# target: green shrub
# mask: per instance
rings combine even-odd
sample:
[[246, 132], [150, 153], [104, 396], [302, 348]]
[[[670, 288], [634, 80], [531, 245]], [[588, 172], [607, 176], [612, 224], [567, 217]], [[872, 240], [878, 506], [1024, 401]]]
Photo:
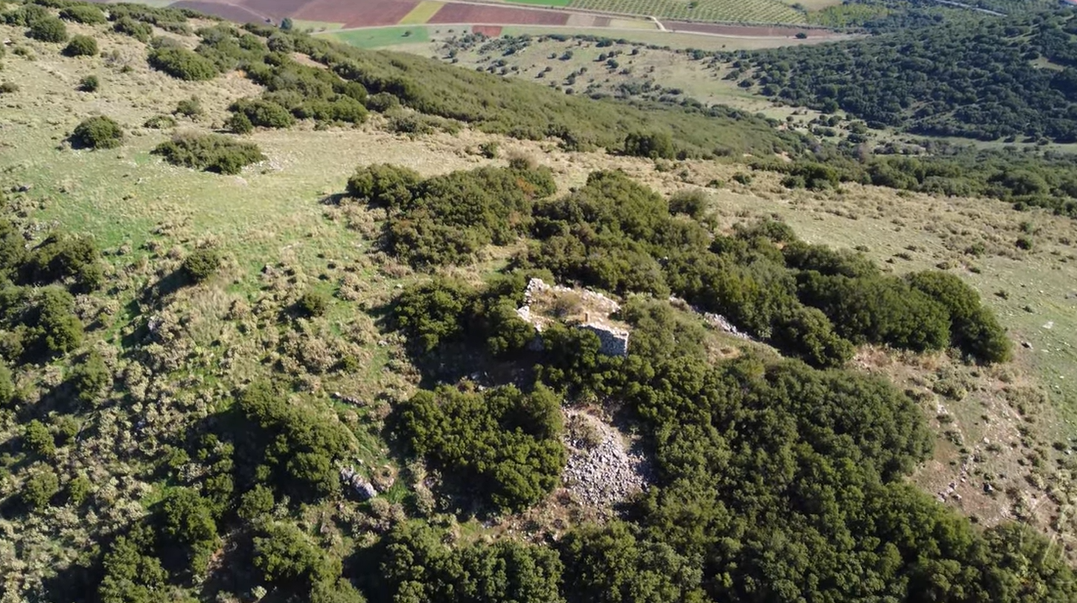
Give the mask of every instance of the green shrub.
[[482, 156], [488, 159], [497, 159], [499, 152], [499, 144], [495, 141], [481, 143], [479, 149]]
[[237, 449], [253, 458], [264, 459], [263, 466], [255, 477], [255, 482], [273, 486], [279, 492], [294, 500], [312, 502], [340, 492], [340, 476], [335, 466], [350, 450], [353, 439], [347, 428], [332, 415], [325, 414], [323, 403], [311, 404], [292, 401], [268, 382], [255, 382], [246, 388], [238, 401], [237, 410], [249, 425], [244, 427], [243, 438], [237, 442]]
[[304, 584], [308, 588], [317, 583], [333, 580], [340, 571], [339, 563], [335, 566], [320, 548], [292, 523], [274, 523], [266, 525], [259, 535], [254, 538], [254, 565], [262, 571], [263, 580], [272, 584], [293, 585], [297, 582]]
[[18, 85], [12, 82], [4, 82], [0, 84], [0, 94], [8, 94], [17, 92], [19, 88]]
[[1011, 344], [1004, 330], [992, 312], [982, 304], [978, 293], [954, 274], [938, 271], [926, 271], [907, 275], [906, 279], [913, 288], [924, 293], [948, 309], [951, 320], [951, 343], [980, 362], [989, 363], [1005, 362], [1011, 355]]
[[275, 502], [272, 490], [262, 485], [256, 485], [242, 496], [237, 512], [240, 517], [250, 521], [267, 514], [272, 511]]
[[159, 504], [158, 511], [161, 519], [162, 533], [169, 545], [177, 548], [183, 552], [191, 570], [196, 575], [201, 574], [205, 569], [211, 555], [216, 546], [217, 530], [209, 501], [190, 488], [170, 488]]
[[204, 113], [200, 100], [196, 97], [190, 97], [192, 98], [180, 100], [172, 114], [176, 114], [194, 119], [201, 117]]
[[96, 406], [111, 385], [112, 375], [102, 358], [96, 351], [91, 351], [74, 368], [70, 381], [76, 393], [77, 399], [81, 402]]
[[7, 364], [0, 360], [0, 409], [10, 404], [15, 397], [16, 391], [14, 379], [11, 371]]
[[295, 119], [289, 111], [277, 103], [260, 99], [242, 99], [233, 103], [228, 109], [232, 112], [245, 115], [254, 127], [287, 128], [294, 124]]
[[91, 93], [96, 91], [99, 89], [100, 83], [99, 78], [95, 75], [89, 75], [82, 78], [79, 83], [79, 90], [83, 92], [87, 92]]
[[235, 113], [226, 120], [225, 127], [234, 134], [243, 135], [251, 133], [253, 131], [254, 127], [247, 115], [243, 113]]
[[58, 287], [51, 286], [38, 289], [35, 305], [36, 319], [32, 324], [31, 335], [36, 338], [40, 352], [46, 356], [62, 355], [78, 347], [81, 343], [84, 329], [82, 324], [75, 314], [74, 298], [65, 290]]
[[83, 56], [94, 56], [98, 54], [98, 46], [96, 40], [91, 37], [83, 35], [75, 35], [64, 49], [63, 52], [66, 56], [72, 57]]
[[67, 497], [69, 502], [76, 506], [80, 506], [88, 497], [92, 493], [93, 485], [90, 480], [83, 476], [76, 476], [68, 482], [67, 489]]
[[50, 468], [44, 468], [27, 479], [23, 486], [21, 497], [24, 503], [33, 510], [41, 510], [48, 506], [52, 498], [60, 491], [58, 475]]
[[61, 9], [59, 13], [59, 17], [64, 20], [85, 24], [98, 24], [105, 23], [106, 19], [104, 13], [96, 6], [89, 4], [80, 4], [66, 7]]
[[625, 138], [623, 146], [623, 154], [630, 156], [641, 157], [653, 159], [673, 159], [677, 156], [673, 143], [672, 136], [667, 132], [658, 132], [646, 133], [636, 132], [628, 134]]
[[59, 19], [51, 16], [46, 16], [35, 20], [29, 24], [29, 29], [27, 36], [34, 39], [45, 42], [58, 43], [64, 42], [68, 39], [68, 35], [65, 24]]
[[182, 264], [182, 271], [190, 280], [196, 283], [204, 282], [216, 273], [221, 264], [221, 258], [216, 249], [210, 248], [199, 248], [186, 257]]
[[135, 20], [128, 16], [121, 16], [114, 21], [113, 30], [119, 33], [130, 36], [144, 43], [149, 41], [153, 31], [152, 26], [146, 23]]
[[222, 174], [239, 174], [243, 167], [264, 160], [264, 156], [255, 144], [239, 142], [225, 136], [214, 134], [182, 134], [175, 136], [169, 141], [156, 146], [151, 153], [163, 156], [170, 164], [196, 169], [201, 169]]
[[707, 196], [702, 190], [696, 189], [687, 189], [674, 193], [669, 200], [669, 209], [671, 213], [687, 215], [695, 219], [700, 219], [707, 208]]
[[463, 393], [453, 388], [443, 387], [433, 391], [420, 391], [399, 408], [399, 435], [418, 455], [423, 456], [468, 489], [478, 488], [496, 508], [508, 511], [523, 510], [539, 501], [557, 485], [567, 455], [559, 437], [563, 427], [558, 396], [540, 385], [528, 395], [511, 385], [486, 390], [481, 393]]
[[25, 426], [24, 431], [23, 440], [25, 448], [36, 454], [44, 456], [51, 456], [56, 450], [55, 443], [52, 435], [44, 424], [35, 419], [31, 421]]
[[460, 281], [444, 278], [437, 278], [430, 281], [409, 286], [397, 297], [393, 310], [396, 326], [406, 334], [410, 345], [414, 346], [421, 352], [431, 352], [443, 343], [461, 337], [464, 331], [464, 321], [475, 298], [475, 292], [468, 286]]
[[315, 317], [324, 315], [330, 304], [330, 296], [322, 291], [312, 290], [306, 292], [302, 295], [297, 303], [297, 308], [304, 314], [311, 317]]
[[176, 46], [166, 45], [151, 50], [148, 57], [148, 61], [151, 67], [178, 79], [189, 81], [203, 81], [212, 79], [218, 75], [218, 71], [213, 62], [192, 51]]
[[22, 267], [23, 279], [28, 282], [36, 284], [46, 284], [59, 281], [73, 282], [76, 291], [91, 291], [100, 287], [105, 279], [100, 251], [91, 238], [75, 236], [62, 232], [54, 232], [32, 250], [27, 257]]
[[80, 123], [74, 130], [71, 136], [71, 141], [76, 148], [107, 149], [119, 147], [123, 143], [124, 135], [122, 128], [116, 121], [106, 116], [95, 116], [87, 119]]
[[153, 129], [168, 129], [176, 126], [177, 122], [172, 116], [166, 115], [158, 115], [148, 119], [143, 125], [143, 127]]
[[422, 179], [419, 173], [411, 169], [387, 164], [376, 164], [357, 169], [354, 175], [347, 181], [347, 193], [351, 196], [377, 207], [382, 207], [398, 211], [407, 209], [414, 196], [413, 192]]

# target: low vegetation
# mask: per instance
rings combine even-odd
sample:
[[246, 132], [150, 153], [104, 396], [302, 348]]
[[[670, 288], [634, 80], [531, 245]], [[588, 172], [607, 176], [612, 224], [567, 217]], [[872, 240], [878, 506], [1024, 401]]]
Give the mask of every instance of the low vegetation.
[[240, 142], [226, 136], [214, 134], [185, 134], [181, 133], [154, 148], [153, 153], [161, 156], [171, 164], [184, 167], [215, 172], [226, 175], [237, 174], [246, 166], [264, 160], [264, 156], [255, 144]]
[[[1070, 495], [1048, 476], [1072, 471], [1067, 440], [1041, 450], [1042, 406], [1021, 362], [1064, 359], [1064, 345], [1034, 357], [1012, 344], [1005, 328], [1039, 326], [1047, 318], [979, 297], [985, 283], [1006, 283], [999, 300], [1030, 279], [979, 276], [979, 266], [1022, 270], [1031, 256], [1039, 274], [1071, 275], [1068, 222], [1039, 211], [1003, 213], [994, 201], [933, 199], [863, 187], [883, 162], [772, 130], [769, 122], [718, 108], [643, 108], [565, 96], [408, 57], [351, 50], [275, 28], [189, 21], [186, 11], [125, 4], [103, 5], [111, 22], [164, 29], [184, 47], [130, 40], [51, 1], [3, 9], [6, 30], [64, 11], [82, 34], [107, 36], [109, 57], [92, 63], [107, 85], [101, 100], [76, 92], [73, 84], [92, 70], [56, 45], [32, 43], [38, 59], [6, 58], [4, 68], [31, 82], [10, 102], [0, 195], [8, 211], [0, 222], [0, 523], [5, 594], [14, 600], [99, 601], [209, 600], [501, 602], [666, 601], [1072, 601], [1077, 585], [1065, 548], [1038, 531], [1073, 526], [1054, 513]], [[974, 464], [985, 454], [1010, 454], [1032, 468], [1018, 476], [1050, 511], [1037, 518], [1021, 492], [998, 491], [1012, 513], [981, 526], [912, 484], [923, 478], [937, 436], [977, 489], [1001, 482]], [[588, 437], [597, 458], [624, 442], [646, 487], [607, 507], [584, 499], [571, 487], [589, 478], [565, 419], [585, 416], [608, 435]], [[882, 262], [889, 256], [823, 245], [835, 224], [892, 241], [913, 235], [905, 214], [930, 205], [938, 244], [970, 258], [961, 271], [925, 253], [901, 269]], [[956, 430], [974, 425], [959, 412], [988, 413], [980, 399], [997, 401], [1013, 419], [1012, 446], [979, 447]], [[576, 299], [597, 299], [587, 289], [620, 304], [608, 319], [631, 333], [625, 355], [608, 355]], [[162, 53], [177, 73], [242, 70], [251, 81], [171, 80], [122, 59]], [[535, 326], [522, 309], [534, 277], [571, 289]], [[293, 126], [293, 132], [253, 132], [275, 167], [225, 179], [193, 170], [234, 174], [265, 157], [256, 145], [211, 130], [225, 123], [234, 131]], [[972, 176], [1023, 199], [1038, 174], [1007, 163], [1008, 177]], [[1005, 216], [976, 234], [1000, 259], [990, 264], [961, 229], [985, 218]], [[929, 158], [892, 158], [888, 178], [918, 177]], [[67, 108], [108, 100], [110, 116], [81, 120]], [[112, 153], [73, 153], [56, 142], [70, 132], [73, 147], [114, 148], [125, 140], [122, 123], [132, 140]], [[395, 133], [435, 125], [460, 132], [415, 140]], [[772, 216], [747, 219], [775, 207], [798, 219], [798, 230]], [[465, 129], [556, 139], [540, 145]], [[527, 158], [557, 147], [613, 150]], [[386, 114], [357, 130], [369, 110]]]

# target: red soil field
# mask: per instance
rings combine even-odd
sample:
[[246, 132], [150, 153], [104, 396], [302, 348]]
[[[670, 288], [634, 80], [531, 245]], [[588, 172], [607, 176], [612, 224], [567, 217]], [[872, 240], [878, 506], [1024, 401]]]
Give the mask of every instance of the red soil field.
[[306, 5], [312, 3], [312, 0], [232, 0], [257, 13], [273, 17], [278, 20], [288, 17], [294, 17], [298, 11]]
[[668, 30], [704, 33], [746, 37], [791, 37], [802, 32], [809, 37], [828, 37], [832, 32], [816, 29], [801, 29], [793, 27], [742, 26], [670, 21], [662, 21], [663, 26]]
[[501, 35], [502, 27], [494, 25], [476, 25], [472, 27], [472, 33], [483, 35], [490, 38], [494, 38]]
[[[338, 23], [345, 23], [346, 28], [395, 25], [417, 5], [418, 1], [380, 0], [315, 0], [306, 4], [292, 16], [297, 19]], [[248, 0], [256, 3], [262, 0]]]
[[435, 24], [472, 23], [516, 25], [565, 25], [570, 17], [567, 13], [544, 10], [521, 9], [517, 8], [449, 3], [442, 7], [427, 23]]
[[239, 23], [263, 23], [270, 14], [256, 12], [242, 6], [222, 2], [191, 0], [184, 0], [170, 4], [169, 8], [194, 10], [198, 12], [216, 16]]

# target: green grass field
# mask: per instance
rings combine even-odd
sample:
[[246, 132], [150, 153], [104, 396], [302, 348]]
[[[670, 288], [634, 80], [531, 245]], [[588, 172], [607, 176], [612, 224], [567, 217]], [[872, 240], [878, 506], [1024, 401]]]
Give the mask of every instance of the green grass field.
[[336, 40], [354, 46], [362, 48], [379, 48], [403, 44], [416, 44], [430, 41], [428, 28], [424, 26], [395, 26], [393, 27], [350, 30], [335, 32], [329, 35]]

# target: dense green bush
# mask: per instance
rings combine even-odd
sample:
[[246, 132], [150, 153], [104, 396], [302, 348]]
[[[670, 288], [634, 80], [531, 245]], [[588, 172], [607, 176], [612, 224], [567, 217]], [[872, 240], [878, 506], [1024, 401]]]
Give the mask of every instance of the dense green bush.
[[112, 375], [99, 353], [91, 351], [75, 366], [70, 378], [70, 382], [75, 391], [76, 397], [80, 402], [95, 405], [99, 403], [101, 398], [111, 385]]
[[698, 566], [665, 543], [643, 540], [632, 526], [621, 521], [614, 521], [603, 527], [587, 526], [571, 531], [557, 546], [561, 559], [568, 571], [563, 574], [569, 602], [621, 603], [682, 601], [704, 601], [706, 596], [701, 587], [702, 573]]
[[106, 116], [95, 116], [83, 120], [74, 130], [70, 138], [73, 144], [78, 148], [107, 149], [119, 147], [124, 142], [124, 134], [122, 129], [116, 121]]
[[341, 460], [351, 447], [352, 437], [345, 427], [333, 416], [327, 416], [310, 404], [293, 404], [270, 383], [256, 382], [246, 388], [238, 400], [237, 411], [247, 425], [241, 436], [237, 436], [236, 450], [246, 461], [240, 473], [241, 479], [248, 486], [263, 484], [295, 501], [314, 501], [340, 492], [340, 480], [334, 463]]
[[33, 510], [41, 510], [47, 507], [54, 496], [60, 491], [59, 478], [51, 468], [42, 468], [29, 477], [23, 485], [21, 495], [22, 500], [26, 506]]
[[203, 81], [212, 79], [218, 75], [218, 70], [213, 63], [200, 55], [183, 47], [170, 45], [163, 45], [151, 50], [148, 57], [150, 66], [171, 76], [180, 79], [190, 81]]
[[801, 297], [806, 304], [820, 308], [831, 320], [841, 335], [857, 343], [880, 343], [917, 351], [945, 349], [950, 341], [950, 316], [946, 307], [920, 291], [910, 287], [903, 281], [895, 277], [853, 278], [842, 276], [826, 276], [811, 271], [801, 274]]
[[655, 159], [672, 159], [676, 157], [676, 150], [674, 146], [672, 136], [667, 132], [644, 133], [636, 132], [627, 135], [624, 140], [623, 151], [625, 155]]
[[190, 570], [197, 576], [205, 571], [210, 556], [215, 549], [218, 537], [217, 528], [209, 502], [193, 489], [187, 488], [169, 488], [157, 508], [160, 519], [163, 542], [173, 553], [180, 552]]
[[173, 114], [195, 119], [201, 117], [204, 113], [199, 97], [192, 96], [190, 99], [183, 99], [178, 102]]
[[708, 206], [708, 199], [706, 194], [700, 189], [687, 189], [674, 193], [669, 199], [669, 209], [671, 213], [678, 214], [683, 214], [698, 220], [702, 217]]
[[556, 189], [549, 169], [522, 170], [510, 168], [483, 167], [467, 172], [457, 172], [428, 179], [411, 189], [412, 200], [404, 211], [391, 214], [386, 227], [386, 242], [390, 250], [416, 267], [429, 267], [470, 261], [478, 250], [488, 244], [503, 245], [510, 243], [527, 228], [532, 200], [549, 195]]
[[243, 99], [233, 103], [228, 109], [234, 113], [244, 115], [254, 127], [287, 128], [294, 124], [295, 120], [293, 116], [286, 108], [275, 102], [259, 99]]
[[911, 273], [905, 278], [913, 288], [926, 294], [947, 308], [951, 321], [951, 337], [953, 345], [971, 356], [979, 362], [990, 363], [1006, 362], [1011, 357], [1011, 344], [1005, 332], [992, 312], [982, 305], [978, 293], [955, 275], [937, 271]]
[[90, 4], [77, 4], [60, 9], [59, 15], [61, 19], [74, 22], [91, 25], [105, 23], [106, 19], [104, 14], [97, 6]]
[[524, 543], [512, 538], [503, 538], [489, 544], [475, 543], [449, 548], [443, 544], [449, 536], [449, 532], [416, 522], [399, 522], [384, 538], [385, 545], [380, 567], [374, 570], [378, 592], [389, 601], [435, 601], [440, 603], [503, 602], [526, 603], [565, 603], [558, 587], [564, 568], [557, 554], [549, 548]]
[[222, 260], [220, 254], [215, 248], [209, 247], [203, 247], [195, 250], [186, 257], [181, 265], [181, 269], [186, 277], [193, 282], [198, 283], [204, 282], [214, 275], [220, 267]]
[[265, 581], [274, 585], [294, 586], [298, 583], [309, 589], [316, 583], [334, 581], [340, 573], [339, 562], [335, 565], [327, 555], [307, 536], [300, 531], [293, 523], [273, 523], [266, 525], [254, 539], [254, 566], [261, 570]]
[[24, 262], [21, 267], [22, 279], [26, 283], [43, 284], [60, 281], [70, 283], [75, 291], [93, 291], [103, 284], [105, 277], [100, 252], [93, 240], [87, 237], [80, 237], [61, 232], [53, 232], [24, 257]]
[[297, 303], [297, 308], [304, 314], [311, 317], [315, 317], [324, 315], [330, 304], [331, 300], [330, 296], [324, 292], [315, 290], [311, 290], [306, 292], [302, 295]]
[[432, 280], [409, 286], [396, 298], [393, 311], [396, 326], [408, 336], [409, 343], [419, 351], [424, 353], [432, 351], [445, 342], [457, 339], [463, 335], [466, 318], [475, 300], [475, 293], [473, 289], [460, 281], [444, 278], [437, 278]]
[[266, 158], [255, 144], [239, 142], [225, 136], [214, 134], [178, 134], [170, 140], [155, 147], [151, 153], [163, 156], [170, 164], [196, 169], [201, 169], [227, 175], [240, 173], [245, 166], [261, 161]]
[[75, 314], [74, 298], [65, 290], [58, 287], [51, 286], [39, 289], [36, 293], [33, 305], [24, 320], [29, 328], [27, 334], [29, 345], [27, 352], [37, 355], [52, 356], [66, 354], [81, 345], [84, 329], [82, 323]]
[[95, 56], [98, 52], [98, 46], [96, 40], [91, 37], [83, 35], [74, 35], [71, 39], [67, 46], [64, 48], [63, 53], [67, 56], [73, 57], [82, 56]]
[[18, 85], [12, 82], [4, 82], [0, 84], [0, 94], [9, 94], [17, 92], [19, 89]]
[[469, 488], [477, 488], [487, 502], [504, 511], [522, 510], [536, 503], [555, 487], [566, 459], [566, 452], [559, 439], [562, 428], [559, 398], [541, 386], [527, 394], [512, 386], [505, 386], [467, 394], [446, 386], [434, 391], [420, 391], [398, 409], [398, 435], [413, 451], [444, 471], [446, 476]]
[[23, 439], [24, 447], [28, 450], [36, 454], [48, 457], [52, 455], [56, 451], [55, 442], [53, 436], [45, 425], [39, 421], [35, 419], [26, 424], [24, 430]]
[[418, 185], [422, 179], [419, 173], [411, 169], [387, 164], [376, 164], [357, 169], [354, 175], [347, 182], [347, 194], [377, 207], [381, 207], [395, 211], [404, 211], [408, 209], [413, 199], [413, 191], [418, 191]]
[[130, 36], [144, 43], [149, 41], [153, 32], [152, 25], [135, 20], [128, 16], [122, 16], [115, 19], [113, 26], [113, 30], [119, 33]]
[[28, 37], [45, 42], [60, 43], [64, 42], [68, 39], [68, 35], [65, 24], [61, 20], [51, 16], [47, 16], [35, 19], [29, 23]]

